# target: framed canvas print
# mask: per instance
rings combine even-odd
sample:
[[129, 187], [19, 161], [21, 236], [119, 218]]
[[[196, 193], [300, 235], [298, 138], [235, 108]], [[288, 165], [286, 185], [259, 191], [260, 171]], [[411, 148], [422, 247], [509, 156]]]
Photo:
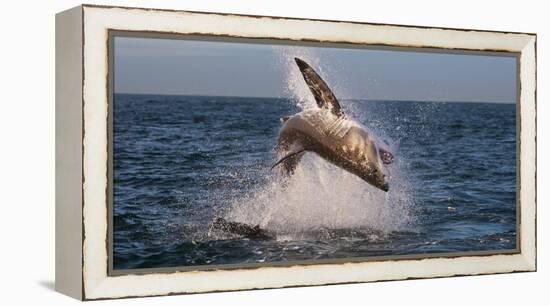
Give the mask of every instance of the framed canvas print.
[[392, 280], [536, 271], [536, 34], [270, 17], [83, 5], [56, 15], [56, 290], [82, 300]]

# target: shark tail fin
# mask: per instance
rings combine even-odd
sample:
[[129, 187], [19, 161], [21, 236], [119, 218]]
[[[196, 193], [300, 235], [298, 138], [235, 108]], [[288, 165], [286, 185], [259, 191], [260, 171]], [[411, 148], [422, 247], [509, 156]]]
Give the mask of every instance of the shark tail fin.
[[305, 81], [313, 95], [319, 107], [330, 110], [334, 115], [339, 116], [343, 116], [344, 114], [338, 101], [333, 93], [329, 87], [323, 79], [319, 76], [315, 70], [304, 61], [298, 58], [294, 58], [300, 70]]

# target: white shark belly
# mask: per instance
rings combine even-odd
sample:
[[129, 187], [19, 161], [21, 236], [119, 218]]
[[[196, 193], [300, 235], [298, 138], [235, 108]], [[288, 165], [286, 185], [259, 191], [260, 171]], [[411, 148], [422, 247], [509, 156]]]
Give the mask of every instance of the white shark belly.
[[[307, 123], [307, 126], [314, 130], [320, 136], [329, 137], [338, 140], [342, 140], [352, 127], [358, 127], [358, 124], [344, 116], [335, 116], [330, 111], [322, 109], [317, 110], [307, 110], [297, 114], [295, 116]], [[304, 131], [308, 133], [312, 131]]]

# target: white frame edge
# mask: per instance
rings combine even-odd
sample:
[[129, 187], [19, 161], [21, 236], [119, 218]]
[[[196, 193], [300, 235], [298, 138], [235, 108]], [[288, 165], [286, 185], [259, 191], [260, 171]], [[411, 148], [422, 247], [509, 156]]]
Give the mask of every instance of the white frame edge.
[[56, 124], [56, 163], [55, 186], [56, 190], [55, 229], [55, 289], [60, 292], [79, 299], [83, 299], [82, 280], [82, 118], [82, 21], [82, 11], [81, 6], [56, 14], [56, 100], [55, 104]]
[[[83, 166], [83, 209], [84, 239], [82, 248], [84, 299], [95, 299], [237, 290], [359, 282], [499, 273], [536, 270], [536, 138], [536, 73], [536, 36], [531, 34], [490, 32], [324, 21], [229, 15], [175, 11], [88, 6], [83, 8], [83, 67], [84, 71], [83, 90], [84, 111]], [[204, 35], [227, 35], [251, 38], [281, 38], [298, 41], [303, 40], [401, 46], [444, 48], [470, 50], [500, 50], [520, 53], [520, 80], [521, 84], [520, 107], [521, 118], [520, 135], [521, 142], [520, 213], [521, 253], [508, 255], [474, 256], [413, 260], [358, 262], [352, 263], [210, 271], [201, 271], [112, 276], [107, 275], [107, 173], [107, 128], [108, 96], [107, 88], [108, 66], [108, 33], [109, 29], [116, 30], [143, 31]]]

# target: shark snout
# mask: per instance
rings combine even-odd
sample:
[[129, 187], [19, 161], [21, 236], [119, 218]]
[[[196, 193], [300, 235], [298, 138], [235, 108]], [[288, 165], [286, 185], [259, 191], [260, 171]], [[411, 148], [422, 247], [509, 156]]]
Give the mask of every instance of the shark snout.
[[385, 192], [388, 192], [389, 190], [389, 183], [386, 174], [383, 172], [382, 172], [379, 178], [379, 186], [376, 186]]
[[379, 189], [385, 192], [389, 192], [389, 182], [388, 182], [386, 174], [385, 174], [379, 169], [374, 170], [376, 171], [372, 171], [372, 167], [366, 171], [365, 170], [359, 171], [359, 173], [352, 170], [347, 170], [349, 171], [356, 174], [357, 175], [366, 182]]
[[380, 168], [375, 168], [377, 169], [373, 172], [369, 173], [369, 175], [365, 178], [364, 179], [372, 184], [372, 185], [385, 192], [389, 192], [389, 183], [387, 177], [387, 176], [384, 170]]
[[370, 182], [372, 185], [385, 192], [388, 192], [389, 190], [389, 184], [387, 180], [386, 179], [385, 175], [382, 175], [382, 176], [374, 178], [374, 183], [371, 178]]

